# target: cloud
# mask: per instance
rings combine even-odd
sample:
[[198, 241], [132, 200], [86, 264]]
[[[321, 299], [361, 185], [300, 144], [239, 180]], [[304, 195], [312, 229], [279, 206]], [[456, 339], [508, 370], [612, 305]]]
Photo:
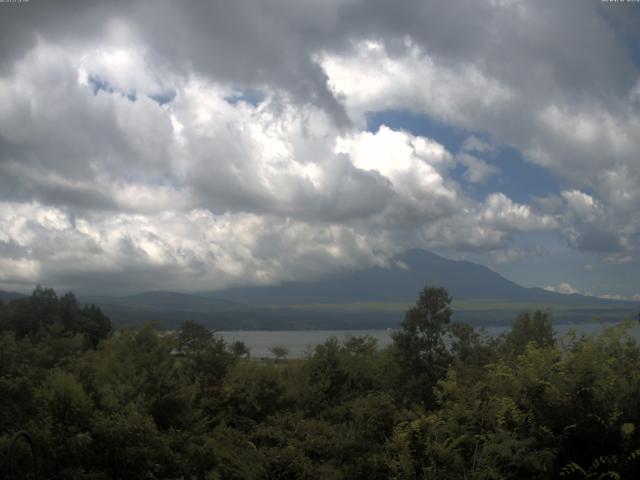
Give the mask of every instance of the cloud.
[[[425, 50], [406, 37], [398, 55], [393, 55], [381, 41], [365, 40], [355, 43], [351, 49], [340, 54], [327, 53], [318, 55], [317, 60], [327, 74], [329, 85], [336, 96], [343, 98], [348, 112], [354, 121], [362, 123], [366, 112], [399, 109], [428, 114], [442, 121], [467, 127], [473, 124], [486, 109], [498, 109], [510, 101], [512, 93], [496, 79], [486, 75], [474, 64], [466, 63], [450, 65], [430, 56]], [[477, 95], [480, 90], [483, 94]]]
[[15, 259], [4, 263], [12, 268], [4, 271], [4, 282], [26, 286], [42, 280], [58, 285], [77, 286], [82, 281], [89, 282], [83, 289], [98, 289], [102, 286], [111, 290], [128, 291], [140, 284], [151, 288], [212, 289], [237, 284], [261, 284], [295, 278], [308, 278], [335, 270], [379, 263], [385, 258], [375, 253], [386, 245], [367, 238], [355, 229], [337, 225], [329, 227], [252, 214], [232, 213], [216, 215], [207, 210], [194, 210], [183, 212], [167, 211], [153, 215], [121, 214], [90, 218], [71, 217], [62, 210], [37, 204], [13, 204], [1, 203], [0, 230], [12, 237], [1, 244], [11, 243]]
[[[400, 228], [378, 231], [375, 224], [317, 224], [274, 216], [229, 212], [217, 215], [206, 209], [152, 213], [125, 213], [84, 216], [70, 214], [60, 209], [35, 203], [13, 204], [0, 202], [0, 246], [3, 250], [3, 283], [26, 288], [37, 282], [91, 290], [129, 291], [143, 285], [147, 288], [214, 289], [239, 284], [268, 284], [287, 280], [314, 278], [330, 272], [385, 264], [388, 259], [410, 244], [411, 238]], [[504, 243], [509, 235], [486, 226], [480, 227], [473, 224], [474, 213], [426, 223], [421, 240], [433, 246], [444, 243], [479, 249], [493, 248]]]
[[636, 293], [636, 294], [626, 296], [622, 295], [614, 294], [604, 294], [599, 296], [599, 298], [615, 300], [619, 300], [636, 302], [640, 302], [640, 293]]
[[[406, 110], [426, 115], [441, 122], [484, 134], [494, 143], [518, 147], [527, 160], [543, 167], [553, 173], [564, 189], [588, 191], [613, 220], [608, 236], [600, 229], [575, 234], [586, 225], [575, 225], [567, 229], [569, 244], [578, 249], [596, 252], [616, 248], [634, 251], [639, 243], [636, 234], [624, 233], [630, 228], [637, 231], [640, 226], [636, 205], [640, 202], [636, 186], [640, 180], [640, 148], [634, 138], [640, 126], [640, 105], [637, 101], [638, 72], [626, 47], [611, 34], [614, 25], [619, 25], [624, 15], [631, 15], [626, 24], [640, 25], [637, 10], [602, 11], [595, 4], [561, 5], [541, 2], [534, 6], [518, 2], [478, 2], [465, 5], [470, 15], [454, 19], [446, 8], [430, 5], [428, 12], [436, 17], [426, 19], [423, 11], [391, 15], [395, 22], [386, 27], [398, 35], [379, 36], [352, 42], [351, 50], [324, 53], [319, 58], [334, 92], [343, 97], [347, 110], [356, 122], [365, 112], [389, 109]], [[490, 146], [471, 136], [462, 147], [467, 151], [486, 149]], [[466, 173], [466, 181], [481, 181], [486, 177], [481, 168], [471, 168]], [[567, 29], [563, 19], [574, 25], [577, 17], [590, 26], [589, 33], [580, 29]], [[454, 39], [446, 36], [445, 29], [465, 25], [464, 33]], [[417, 31], [418, 19], [431, 27]], [[585, 45], [590, 45], [597, 53], [585, 55]], [[434, 18], [448, 26], [433, 23]]]
[[632, 260], [637, 253], [640, 243], [640, 216], [636, 210], [629, 210], [626, 206], [617, 210], [614, 205], [602, 203], [592, 196], [579, 190], [571, 190], [560, 193], [565, 203], [559, 216], [570, 246], [579, 250], [598, 252], [610, 263], [626, 263]]
[[501, 264], [508, 263], [532, 257], [537, 257], [542, 256], [548, 253], [546, 249], [538, 245], [531, 247], [510, 247], [492, 252], [493, 259], [496, 263]]
[[[513, 232], [552, 228], [552, 220], [500, 194], [491, 195], [480, 206], [468, 199], [449, 173], [456, 159], [437, 141], [382, 126], [377, 132], [341, 131], [323, 109], [313, 105], [300, 106], [285, 92], [264, 88], [264, 98], [256, 104], [228, 101], [235, 87], [197, 76], [166, 72], [137, 51], [109, 47], [64, 49], [41, 42], [0, 79], [3, 106], [0, 111], [3, 193], [2, 253], [7, 271], [1, 281], [7, 284], [45, 283], [86, 289], [185, 288], [215, 288], [244, 283], [266, 283], [313, 276], [338, 269], [355, 268], [382, 262], [407, 247], [449, 245], [477, 250], [503, 247]], [[168, 102], [159, 102], [152, 97], [169, 85], [175, 95]], [[97, 88], [87, 79], [100, 77], [109, 88]], [[57, 79], [56, 89], [45, 88], [49, 79]]]
[[524, 232], [541, 231], [555, 228], [556, 224], [553, 217], [536, 212], [526, 205], [514, 202], [502, 194], [490, 194], [483, 203], [478, 204], [468, 201], [454, 215], [442, 218], [424, 225], [421, 230], [420, 243], [430, 248], [441, 248], [474, 251], [482, 251], [495, 253], [508, 248], [513, 234]]
[[484, 161], [472, 155], [465, 153], [457, 155], [457, 160], [465, 166], [466, 170], [463, 176], [466, 181], [472, 183], [484, 183], [491, 176], [499, 174], [500, 170], [496, 167], [491, 165]]
[[[640, 150], [635, 138], [640, 125], [639, 74], [626, 47], [615, 34], [617, 28], [634, 33], [638, 20], [632, 10], [608, 9], [594, 3], [520, 2], [516, 1], [406, 2], [400, 7], [379, 0], [191, 2], [188, 8], [173, 1], [29, 3], [4, 10], [0, 22], [0, 262], [3, 284], [42, 281], [99, 289], [101, 284], [124, 288], [217, 286], [306, 278], [318, 272], [376, 264], [407, 247], [419, 247], [482, 251], [504, 260], [526, 253], [512, 241], [514, 234], [559, 229], [574, 250], [596, 252], [612, 264], [636, 259], [640, 241]], [[513, 200], [498, 190], [475, 202], [464, 190], [502, 172], [487, 160], [503, 145], [509, 145], [553, 174], [560, 185], [560, 193], [533, 204]], [[375, 132], [366, 132], [366, 114], [391, 109], [410, 111], [465, 133], [460, 154], [453, 156], [438, 138], [414, 135], [387, 124]], [[466, 169], [459, 184], [451, 173], [457, 163]]]
[[558, 293], [565, 294], [581, 294], [581, 292], [577, 289], [567, 282], [562, 282], [556, 286], [548, 286], [544, 287], [545, 290]]
[[394, 131], [383, 125], [375, 134], [365, 132], [346, 138], [337, 138], [336, 152], [348, 155], [356, 168], [382, 177], [388, 181], [394, 192], [393, 197], [387, 205], [390, 221], [396, 222], [405, 219], [412, 221], [424, 221], [453, 213], [459, 206], [462, 200], [459, 196], [456, 184], [446, 176], [446, 167], [453, 161], [450, 153], [441, 145], [429, 139], [414, 136], [404, 132]]
[[477, 137], [472, 135], [465, 139], [462, 145], [462, 150], [465, 152], [492, 153], [496, 153], [496, 147], [493, 145]]
[[482, 219], [486, 222], [498, 228], [502, 228], [506, 230], [525, 231], [541, 230], [554, 228], [557, 224], [555, 219], [551, 216], [537, 214], [530, 206], [516, 203], [501, 193], [494, 193], [487, 197], [482, 214]]

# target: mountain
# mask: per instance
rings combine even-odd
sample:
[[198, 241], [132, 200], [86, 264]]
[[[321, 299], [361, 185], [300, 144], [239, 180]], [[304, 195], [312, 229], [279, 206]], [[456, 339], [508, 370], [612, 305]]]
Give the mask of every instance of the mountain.
[[505, 278], [487, 267], [468, 261], [451, 260], [423, 250], [411, 250], [393, 260], [387, 268], [378, 266], [362, 270], [339, 274], [308, 282], [289, 282], [279, 285], [235, 288], [214, 292], [218, 298], [259, 305], [352, 302], [414, 302], [423, 286], [429, 285], [445, 287], [455, 300], [501, 301], [580, 304], [584, 303], [593, 304], [594, 302], [611, 305], [611, 301], [576, 294], [568, 295], [550, 292], [540, 288], [525, 288]]
[[451, 260], [422, 250], [412, 250], [394, 259], [385, 267], [380, 266], [337, 274], [306, 282], [287, 282], [280, 285], [231, 288], [214, 292], [186, 293], [156, 291], [121, 297], [93, 296], [80, 296], [80, 302], [98, 304], [118, 324], [139, 324], [145, 321], [156, 321], [167, 328], [175, 328], [186, 320], [196, 320], [222, 330], [249, 329], [336, 329], [384, 328], [397, 326], [409, 305], [415, 302], [424, 285], [445, 286], [453, 298], [454, 319], [484, 325], [509, 323], [523, 311], [539, 309], [550, 310], [556, 322], [585, 322], [597, 317], [607, 321], [619, 320], [626, 316], [636, 316], [640, 307], [638, 303], [609, 300], [579, 295], [564, 295], [537, 288], [524, 288], [488, 268], [472, 262]]
[[214, 298], [207, 296], [201, 296], [194, 294], [189, 294], [167, 291], [150, 291], [122, 297], [96, 296], [83, 296], [81, 300], [85, 303], [94, 303], [98, 305], [117, 305], [151, 311], [175, 310], [206, 313], [216, 311], [221, 311], [237, 309], [239, 305], [232, 301]]
[[521, 311], [539, 309], [550, 310], [557, 321], [570, 322], [591, 320], [594, 316], [606, 320], [618, 320], [628, 315], [637, 315], [640, 303], [615, 301], [575, 294], [569, 295], [550, 292], [540, 288], [524, 288], [486, 267], [469, 261], [450, 260], [424, 250], [411, 250], [396, 258], [386, 267], [377, 266], [366, 269], [338, 274], [308, 282], [289, 282], [274, 286], [267, 286], [235, 288], [214, 292], [217, 297], [264, 308], [279, 309], [296, 309], [301, 313], [321, 311], [338, 315], [341, 311], [346, 318], [348, 314], [363, 313], [375, 314], [385, 321], [399, 321], [408, 305], [414, 303], [421, 289], [427, 285], [446, 287], [452, 296], [456, 319], [484, 324], [509, 322]]
[[82, 295], [78, 297], [81, 303], [98, 305], [112, 320], [117, 325], [127, 324], [136, 325], [150, 321], [157, 322], [165, 328], [175, 328], [186, 320], [194, 320], [220, 328], [228, 328], [235, 327], [237, 323], [234, 319], [238, 310], [242, 309], [242, 306], [228, 300], [223, 300], [207, 296], [166, 291], [150, 291], [127, 296], [116, 297], [92, 295]]
[[8, 291], [0, 290], [0, 300], [6, 303], [7, 302], [17, 299], [26, 297], [26, 295], [21, 293]]

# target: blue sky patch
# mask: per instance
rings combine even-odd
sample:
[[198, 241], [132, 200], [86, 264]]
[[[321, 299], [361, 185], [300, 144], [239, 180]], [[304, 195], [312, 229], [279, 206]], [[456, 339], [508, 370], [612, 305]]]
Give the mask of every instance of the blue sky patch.
[[237, 92], [232, 95], [224, 98], [230, 104], [234, 105], [240, 102], [244, 102], [256, 107], [265, 100], [266, 96], [262, 91], [255, 89], [245, 89]]
[[148, 95], [149, 98], [153, 100], [161, 106], [167, 104], [171, 102], [175, 99], [176, 95], [176, 91], [173, 90], [161, 93]]
[[[489, 176], [485, 182], [470, 184], [465, 180], [466, 166], [459, 162], [451, 171], [451, 175], [456, 181], [467, 184], [467, 193], [473, 198], [480, 200], [490, 193], [501, 192], [515, 201], [529, 203], [533, 198], [559, 193], [559, 186], [552, 174], [545, 169], [524, 159], [521, 153], [516, 148], [508, 146], [497, 146], [494, 152], [468, 152], [474, 156], [499, 169], [500, 173]], [[373, 132], [377, 131], [382, 124], [396, 130], [405, 130], [414, 135], [428, 137], [442, 144], [454, 155], [461, 153], [464, 141], [472, 136], [490, 144], [491, 140], [486, 134], [472, 132], [436, 121], [429, 116], [416, 114], [404, 111], [390, 110], [367, 113], [367, 130]]]
[[119, 93], [133, 102], [137, 101], [137, 96], [135, 91], [125, 92], [119, 89], [112, 85], [107, 81], [91, 74], [88, 78], [88, 81], [95, 96], [99, 91], [103, 91], [107, 93]]

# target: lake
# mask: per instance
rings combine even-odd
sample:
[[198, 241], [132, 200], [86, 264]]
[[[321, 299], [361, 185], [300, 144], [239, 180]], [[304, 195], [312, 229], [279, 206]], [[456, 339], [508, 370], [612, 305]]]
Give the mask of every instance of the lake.
[[[243, 341], [250, 349], [253, 358], [272, 357], [269, 348], [275, 345], [283, 345], [289, 349], [289, 358], [299, 358], [304, 357], [306, 353], [311, 352], [314, 346], [323, 343], [332, 336], [342, 339], [348, 336], [360, 336], [369, 335], [377, 340], [379, 349], [391, 344], [391, 334], [393, 330], [321, 330], [299, 331], [290, 330], [284, 331], [257, 331], [217, 331], [227, 342]], [[611, 326], [615, 324], [584, 323], [582, 324], [564, 324], [554, 325], [557, 338], [563, 336], [573, 329], [582, 334], [595, 334], [601, 332], [603, 327]], [[488, 326], [484, 328], [486, 333], [492, 336], [496, 336], [509, 331], [511, 327], [505, 326]], [[632, 333], [635, 338], [640, 339], [640, 326], [633, 329]]]

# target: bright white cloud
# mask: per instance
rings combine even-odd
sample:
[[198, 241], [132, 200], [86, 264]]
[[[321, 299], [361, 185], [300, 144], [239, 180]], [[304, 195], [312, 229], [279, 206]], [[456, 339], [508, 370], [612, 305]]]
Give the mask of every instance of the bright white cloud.
[[482, 219], [490, 225], [507, 230], [512, 229], [522, 231], [528, 231], [553, 228], [557, 226], [557, 222], [552, 216], [536, 214], [530, 206], [516, 203], [501, 193], [497, 193], [487, 196], [482, 214]]
[[599, 298], [614, 300], [620, 300], [627, 301], [640, 302], [640, 293], [636, 293], [636, 294], [626, 296], [617, 294], [604, 294], [599, 296]]
[[385, 249], [390, 247], [347, 226], [317, 226], [302, 222], [252, 214], [212, 214], [209, 210], [169, 211], [151, 215], [123, 214], [73, 218], [61, 210], [36, 204], [11, 204], [0, 203], [1, 212], [0, 229], [20, 249], [16, 259], [6, 259], [3, 282], [28, 286], [40, 281], [43, 277], [62, 285], [74, 284], [86, 274], [99, 274], [95, 282], [111, 282], [110, 288], [127, 290], [137, 281], [154, 288], [215, 288], [244, 283], [270, 283], [296, 278], [309, 278], [340, 269], [380, 263], [392, 252]]
[[556, 286], [548, 286], [544, 287], [545, 290], [558, 293], [565, 294], [580, 294], [581, 292], [577, 289], [567, 282], [562, 282]]
[[350, 50], [340, 54], [325, 53], [318, 55], [317, 60], [329, 77], [329, 84], [335, 94], [344, 99], [348, 110], [354, 120], [362, 122], [365, 112], [393, 109], [400, 109], [418, 112], [426, 112], [440, 120], [470, 127], [486, 109], [498, 109], [511, 101], [512, 92], [497, 80], [486, 75], [474, 65], [466, 63], [452, 64], [439, 61], [407, 37], [400, 55], [392, 55], [382, 42], [370, 40], [356, 42]]
[[578, 190], [571, 190], [560, 193], [565, 202], [564, 208], [561, 212], [560, 219], [570, 245], [575, 248], [582, 250], [599, 252], [604, 254], [604, 259], [609, 263], [615, 263], [619, 264], [631, 262], [636, 254], [640, 245], [640, 215], [637, 209], [632, 210], [627, 207], [617, 209], [611, 203], [607, 204], [600, 202], [590, 195]]
[[457, 160], [466, 167], [466, 172], [464, 173], [464, 177], [467, 182], [474, 183], [485, 183], [489, 177], [499, 174], [500, 170], [496, 167], [491, 165], [484, 161], [472, 155], [465, 153], [457, 155]]

